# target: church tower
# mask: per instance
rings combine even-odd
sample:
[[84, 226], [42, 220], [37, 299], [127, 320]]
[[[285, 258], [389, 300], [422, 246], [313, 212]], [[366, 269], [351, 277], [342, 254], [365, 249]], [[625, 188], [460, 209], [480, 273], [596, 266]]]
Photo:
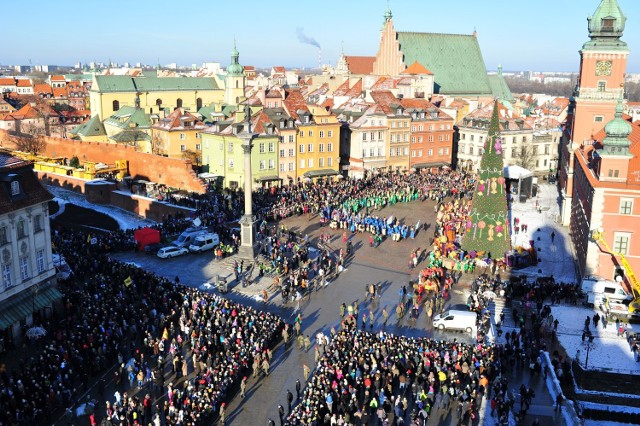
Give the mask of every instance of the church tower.
[[225, 80], [225, 105], [237, 105], [245, 99], [245, 95], [244, 91], [245, 85], [245, 77], [243, 71], [243, 66], [239, 64], [239, 53], [236, 48], [235, 39], [234, 42], [234, 47], [231, 54], [231, 62], [227, 69], [227, 74]]
[[400, 51], [400, 47], [396, 31], [393, 24], [393, 13], [388, 7], [384, 14], [384, 19], [381, 30], [381, 36], [379, 48], [373, 66], [373, 75], [398, 76], [406, 67], [403, 61], [403, 56]]
[[588, 20], [588, 27], [590, 40], [584, 44], [580, 53], [581, 57], [579, 77], [574, 95], [575, 105], [573, 120], [571, 124], [572, 136], [572, 142], [579, 145], [588, 143], [593, 139], [593, 135], [597, 133], [610, 121], [614, 118], [617, 101], [624, 96], [624, 79], [629, 51], [626, 43], [621, 40], [625, 26], [626, 18], [618, 4], [617, 0], [602, 0], [595, 12]]
[[621, 40], [627, 19], [616, 0], [602, 0], [592, 16], [588, 17], [588, 28], [590, 40], [585, 43], [580, 51], [580, 71], [570, 109], [572, 113], [569, 118], [568, 133], [564, 138], [559, 167], [559, 181], [563, 196], [562, 221], [565, 226], [569, 224], [570, 217], [571, 199], [573, 191], [574, 151], [582, 145], [592, 144], [594, 135], [603, 129], [606, 123], [614, 119], [617, 101], [624, 97], [624, 80], [629, 49], [626, 43]]

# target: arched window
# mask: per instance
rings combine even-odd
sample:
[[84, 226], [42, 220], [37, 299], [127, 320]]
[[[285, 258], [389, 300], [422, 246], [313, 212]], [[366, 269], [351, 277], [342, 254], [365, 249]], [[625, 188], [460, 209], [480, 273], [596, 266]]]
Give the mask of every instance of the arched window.
[[201, 98], [197, 98], [196, 103], [196, 110], [200, 110], [202, 108], [203, 104], [203, 103]]
[[162, 102], [162, 100], [160, 99], [156, 99], [155, 104], [159, 107], [157, 108], [161, 108]]
[[119, 102], [118, 100], [114, 100], [112, 104], [112, 107], [114, 112], [119, 110]]
[[183, 101], [181, 100], [183, 99], [178, 98], [176, 101], [176, 107], [178, 108], [182, 108]]
[[240, 103], [239, 102], [239, 97], [236, 97], [236, 104]]
[[235, 82], [235, 87], [236, 89], [239, 88], [239, 82], [237, 79]]

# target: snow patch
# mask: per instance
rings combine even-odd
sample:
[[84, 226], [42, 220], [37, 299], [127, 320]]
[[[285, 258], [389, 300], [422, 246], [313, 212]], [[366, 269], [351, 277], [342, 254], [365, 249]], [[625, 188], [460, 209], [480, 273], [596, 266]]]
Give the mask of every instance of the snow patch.
[[60, 211], [50, 217], [54, 218], [63, 212], [66, 204], [72, 204], [99, 212], [107, 215], [113, 218], [118, 224], [122, 230], [138, 229], [138, 228], [152, 225], [156, 222], [147, 219], [125, 210], [111, 205], [99, 205], [88, 202], [84, 196], [80, 194], [54, 186], [47, 186], [48, 191], [54, 195], [54, 199], [60, 206]]

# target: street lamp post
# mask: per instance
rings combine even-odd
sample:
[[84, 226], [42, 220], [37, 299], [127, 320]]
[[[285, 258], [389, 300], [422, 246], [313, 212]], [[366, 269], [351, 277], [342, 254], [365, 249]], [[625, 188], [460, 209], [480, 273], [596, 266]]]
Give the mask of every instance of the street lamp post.
[[39, 287], [38, 284], [34, 284], [31, 288], [32, 298], [32, 326], [35, 326], [35, 301], [37, 297], [39, 291]]
[[585, 370], [588, 368], [589, 354], [591, 350], [596, 348], [595, 347], [594, 336], [589, 336], [587, 341], [583, 342], [583, 346], [585, 347], [586, 351], [585, 366]]

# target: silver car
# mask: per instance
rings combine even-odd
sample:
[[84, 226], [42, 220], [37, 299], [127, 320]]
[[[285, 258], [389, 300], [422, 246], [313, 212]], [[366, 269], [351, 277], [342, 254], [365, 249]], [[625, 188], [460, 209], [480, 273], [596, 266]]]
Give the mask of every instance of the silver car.
[[166, 258], [170, 258], [180, 256], [185, 254], [189, 252], [187, 248], [181, 247], [172, 246], [168, 246], [163, 248], [158, 251], [157, 256], [164, 259]]

